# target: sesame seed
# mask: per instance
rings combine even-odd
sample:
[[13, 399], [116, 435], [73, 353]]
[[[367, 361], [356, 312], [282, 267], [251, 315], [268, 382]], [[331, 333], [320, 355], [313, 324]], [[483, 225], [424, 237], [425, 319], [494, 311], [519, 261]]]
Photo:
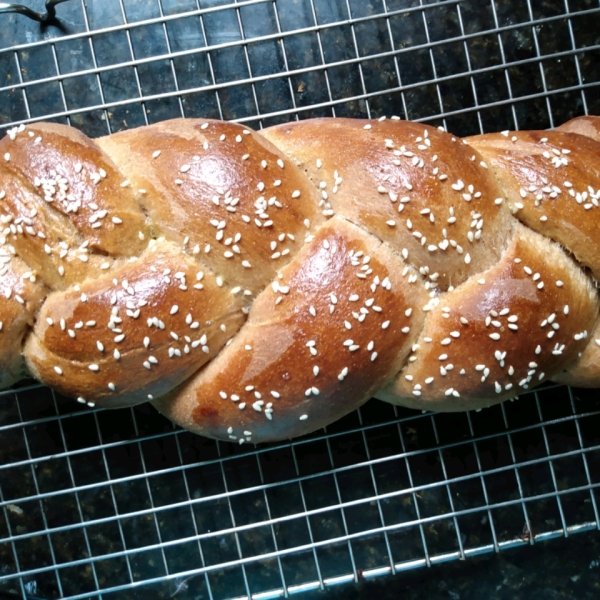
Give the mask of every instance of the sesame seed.
[[62, 375], [63, 373], [62, 369], [58, 366], [54, 366], [54, 370], [58, 375]]
[[99, 371], [99, 366], [96, 364], [90, 364], [88, 367], [88, 369], [95, 372]]

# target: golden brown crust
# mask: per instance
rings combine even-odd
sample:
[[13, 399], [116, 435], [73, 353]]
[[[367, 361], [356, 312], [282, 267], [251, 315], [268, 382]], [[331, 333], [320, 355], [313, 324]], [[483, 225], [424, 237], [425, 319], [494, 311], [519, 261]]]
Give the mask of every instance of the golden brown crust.
[[511, 210], [516, 217], [530, 228], [558, 242], [574, 255], [582, 264], [590, 269], [596, 278], [600, 278], [600, 240], [595, 213], [600, 211], [600, 206], [597, 195], [600, 188], [600, 143], [581, 135], [556, 131], [546, 132], [526, 131], [483, 135], [467, 139], [468, 143], [484, 155], [503, 187]]
[[0, 245], [0, 387], [7, 387], [24, 377], [27, 373], [21, 352], [25, 335], [34, 324], [36, 314], [46, 294], [45, 287], [38, 277], [19, 259], [13, 255], [10, 248], [5, 245]]
[[37, 194], [34, 187], [18, 172], [8, 169], [0, 161], [0, 179], [2, 187], [0, 193], [8, 201], [0, 203], [0, 220], [4, 228], [0, 237], [0, 242], [10, 244], [33, 272], [43, 274], [44, 283], [51, 289], [61, 290], [109, 270], [115, 261], [113, 257], [91, 251], [86, 239], [69, 220], [53, 209]]
[[132, 194], [122, 186], [123, 179], [117, 168], [95, 143], [77, 130], [63, 125], [42, 123], [30, 126], [12, 140], [7, 136], [0, 140], [0, 157], [6, 168], [17, 172], [28, 181], [40, 197], [39, 210], [51, 211], [67, 220], [83, 237], [89, 248], [116, 256], [132, 256], [142, 250], [145, 245], [138, 233], [147, 234], [144, 216]]
[[228, 289], [218, 285], [215, 276], [181, 254], [179, 249], [164, 241], [152, 242], [146, 254], [109, 273], [63, 292], [56, 292], [48, 297], [38, 317], [36, 325], [25, 346], [25, 356], [30, 370], [38, 379], [65, 394], [99, 406], [112, 407], [135, 404], [160, 396], [182, 382], [206, 362], [214, 358], [223, 345], [235, 334], [244, 321], [239, 299]]
[[294, 164], [270, 144], [245, 126], [210, 120], [179, 119], [117, 134], [101, 139], [99, 143], [119, 164], [158, 231], [186, 247], [188, 252], [199, 256], [216, 273], [220, 273], [228, 284], [256, 294], [272, 281], [277, 270], [286, 264], [303, 244], [305, 236], [316, 228], [324, 219], [317, 210], [316, 193]]
[[261, 133], [294, 159], [321, 191], [334, 212], [361, 226], [389, 244], [429, 279], [428, 288], [444, 290], [462, 283], [469, 276], [489, 267], [497, 261], [511, 232], [512, 220], [502, 201], [502, 193], [495, 179], [477, 152], [462, 143], [460, 139], [432, 127], [416, 123], [395, 120], [369, 121], [329, 118], [290, 123], [267, 129]]
[[591, 276], [600, 274], [599, 216], [600, 164], [599, 119], [580, 118], [555, 131], [490, 134], [462, 140], [426, 125], [390, 120], [321, 119], [283, 125], [256, 134], [243, 125], [207, 120], [174, 120], [92, 141], [69, 127], [51, 124], [14, 128], [0, 143], [0, 342], [0, 385], [8, 385], [27, 372], [61, 392], [94, 406], [117, 407], [152, 400], [160, 411], [189, 430], [238, 443], [286, 439], [322, 427], [364, 403], [371, 395], [414, 408], [464, 410], [496, 403], [547, 379], [583, 385], [600, 385], [599, 299]]
[[247, 323], [224, 351], [185, 386], [174, 394], [154, 403], [162, 413], [192, 431], [217, 438], [260, 442], [302, 435], [330, 423], [358, 407], [400, 368], [422, 325], [423, 312], [411, 309], [426, 301], [424, 286], [413, 270], [374, 237], [336, 216], [325, 225], [253, 304]]
[[578, 267], [553, 243], [524, 227], [519, 226], [506, 253], [497, 265], [473, 278], [430, 304], [431, 308], [425, 327], [409, 361], [395, 382], [379, 393], [378, 397], [400, 404], [433, 410], [455, 411], [487, 406], [512, 397], [550, 378], [587, 346], [596, 322], [600, 305], [594, 288]]

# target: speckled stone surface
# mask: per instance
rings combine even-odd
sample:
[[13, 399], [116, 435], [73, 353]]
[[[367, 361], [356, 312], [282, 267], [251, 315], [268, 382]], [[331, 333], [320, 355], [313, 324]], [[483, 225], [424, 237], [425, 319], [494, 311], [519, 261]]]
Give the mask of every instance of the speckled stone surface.
[[576, 535], [570, 539], [554, 540], [503, 553], [497, 556], [488, 556], [473, 558], [463, 562], [455, 562], [437, 566], [430, 570], [422, 569], [368, 582], [361, 582], [352, 588], [345, 586], [313, 594], [313, 599], [332, 600], [363, 600], [375, 598], [382, 600], [418, 600], [422, 598], [434, 598], [453, 600], [527, 600], [534, 598], [557, 600], [594, 600], [600, 596], [600, 534], [596, 531]]
[[[599, 34], [590, 11], [598, 7], [596, 0], [570, 0], [570, 19], [566, 18], [563, 0], [497, 1], [466, 0], [460, 3], [411, 0], [390, 0], [385, 4], [392, 16], [383, 20], [380, 0], [279, 0], [276, 12], [270, 3], [206, 13], [201, 20], [193, 15], [158, 23], [145, 20], [181, 14], [199, 7], [216, 9], [230, 0], [140, 0], [109, 0], [81, 2], [75, 0], [59, 6], [60, 26], [39, 27], [20, 15], [2, 15], [2, 48], [43, 40], [56, 40], [56, 44], [37, 46], [0, 54], [0, 124], [52, 114], [60, 121], [68, 120], [92, 136], [183, 115], [246, 120], [255, 128], [294, 118], [296, 108], [302, 118], [329, 115], [361, 117], [396, 114], [409, 119], [440, 123], [442, 113], [446, 127], [458, 135], [515, 128], [549, 128], [585, 112], [600, 113], [598, 87], [585, 87], [600, 81]], [[126, 20], [133, 28], [109, 31], [93, 37], [59, 41], [62, 36], [84, 32], [86, 28], [119, 27]], [[26, 99], [21, 89], [10, 90], [11, 83], [34, 81], [59, 75], [63, 77], [28, 87]], [[267, 36], [276, 36], [279, 30], [286, 34], [281, 42]], [[109, 103], [108, 111], [88, 109]], [[315, 33], [315, 23], [327, 26]], [[218, 46], [208, 54], [204, 47]], [[140, 96], [151, 96], [142, 104]]]
[[[538, 395], [472, 415], [424, 415], [374, 402], [322, 432], [290, 445], [239, 449], [176, 431], [149, 406], [110, 412], [84, 410], [42, 388], [26, 388], [0, 397], [0, 540], [0, 599], [19, 597], [53, 599], [109, 587], [127, 586], [104, 598], [202, 600], [222, 600], [280, 588], [283, 580], [291, 586], [409, 562], [460, 551], [516, 541], [597, 520], [600, 475], [600, 394], [549, 386]], [[600, 114], [600, 32], [597, 0], [570, 0], [567, 20], [564, 0], [434, 2], [429, 0], [386, 0], [389, 18], [383, 20], [380, 0], [279, 0], [217, 11], [230, 0], [72, 0], [57, 7], [61, 26], [38, 27], [21, 16], [0, 15], [0, 126], [36, 117], [71, 123], [93, 136], [178, 116], [243, 119], [256, 128], [295, 118], [331, 115], [365, 118], [393, 114], [443, 125], [458, 135], [511, 128], [549, 128], [585, 112]], [[307, 598], [494, 598], [540, 598], [589, 599], [599, 597], [600, 533], [594, 531], [508, 550], [301, 595]], [[261, 556], [244, 567], [213, 568], [207, 576], [178, 574], [240, 559]], [[276, 558], [263, 555], [323, 542], [319, 547]], [[70, 39], [63, 37], [102, 27], [117, 27], [104, 33]], [[28, 570], [43, 570], [20, 581], [10, 575]], [[199, 8], [212, 9], [201, 17], [184, 13]], [[150, 579], [157, 582], [137, 589], [129, 584]], [[56, 43], [18, 48], [41, 39]], [[355, 535], [352, 543], [328, 541]], [[71, 563], [56, 574], [53, 564]], [[254, 525], [273, 518], [274, 526]]]

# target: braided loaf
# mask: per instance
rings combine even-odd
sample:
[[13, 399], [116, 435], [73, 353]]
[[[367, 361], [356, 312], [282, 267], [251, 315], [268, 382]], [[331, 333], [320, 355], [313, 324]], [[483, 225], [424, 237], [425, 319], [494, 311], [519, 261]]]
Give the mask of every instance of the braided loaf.
[[600, 276], [600, 117], [581, 117], [551, 132], [506, 132], [459, 139], [432, 127], [396, 120], [317, 119], [272, 127], [258, 134], [241, 125], [211, 120], [173, 120], [92, 140], [70, 127], [45, 123], [11, 129], [0, 142], [0, 288], [0, 384], [5, 387], [28, 375], [90, 406], [117, 407], [152, 401], [159, 411], [191, 431], [219, 439], [256, 442], [287, 438], [313, 431], [354, 410], [372, 396], [414, 408], [454, 411], [494, 405], [546, 380], [600, 387], [599, 299], [594, 283]]

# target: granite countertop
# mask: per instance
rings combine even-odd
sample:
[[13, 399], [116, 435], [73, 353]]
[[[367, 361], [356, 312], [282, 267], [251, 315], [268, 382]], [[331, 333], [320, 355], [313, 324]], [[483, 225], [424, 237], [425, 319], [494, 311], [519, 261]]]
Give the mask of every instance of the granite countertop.
[[313, 594], [314, 599], [331, 600], [365, 600], [375, 598], [379, 600], [419, 600], [426, 598], [457, 600], [528, 600], [535, 598], [550, 600], [594, 600], [600, 597], [600, 534], [596, 531], [589, 531], [565, 539], [553, 540], [517, 549], [502, 552], [498, 555], [487, 555], [435, 566], [431, 569], [420, 569], [358, 584], [353, 588], [344, 586]]
[[[410, 10], [388, 20], [367, 18], [382, 10], [379, 0], [278, 0], [278, 24], [265, 1], [239, 11], [210, 12], [201, 30], [194, 17], [95, 35], [92, 47], [85, 37], [0, 54], [0, 124], [55, 114], [93, 136], [178, 116], [244, 118], [255, 128], [293, 118], [296, 107], [304, 117], [331, 115], [328, 92], [340, 102], [334, 107], [336, 116], [367, 117], [394, 114], [445, 126], [458, 135], [513, 128], [549, 128], [586, 111], [600, 115], [599, 87], [590, 87], [584, 97], [578, 87], [600, 81], [600, 28], [587, 14], [564, 19], [565, 0], [509, 0], [490, 2], [468, 0], [458, 3], [415, 0], [386, 0], [387, 11], [427, 7], [425, 21], [421, 10]], [[144, 405], [131, 413], [76, 413], [68, 400], [35, 390], [20, 393], [20, 413], [13, 403], [0, 404], [0, 422], [4, 464], [27, 463], [0, 471], [1, 499], [27, 497], [17, 511], [0, 513], [1, 536], [6, 538], [8, 522], [19, 540], [22, 564], [31, 569], [50, 560], [45, 535], [26, 535], [48, 527], [77, 527], [52, 537], [58, 562], [111, 553], [157, 543], [157, 531], [171, 541], [190, 535], [192, 519], [201, 534], [231, 526], [232, 515], [245, 524], [267, 518], [266, 501], [257, 495], [196, 505], [194, 514], [148, 513], [129, 518], [120, 515], [191, 497], [220, 496], [224, 478], [241, 488], [297, 477], [292, 459], [283, 451], [265, 452], [260, 474], [253, 454], [243, 455], [182, 433], [179, 455], [165, 421]], [[539, 598], [581, 600], [600, 598], [600, 533], [592, 530], [569, 537], [365, 581], [298, 596], [313, 600], [447, 598], [454, 600]], [[400, 453], [397, 430], [376, 425], [399, 416], [370, 403], [363, 411], [328, 429], [328, 434], [373, 424], [371, 432], [303, 446], [294, 460], [316, 478], [306, 482], [307, 496], [316, 508], [341, 501], [331, 493], [333, 479], [318, 472], [374, 457]], [[0, 14], [0, 46], [14, 46], [123, 23], [120, 0], [88, 0], [58, 5], [61, 27], [40, 27], [20, 16]], [[473, 416], [475, 432], [487, 439], [484, 468], [507, 467], [507, 471], [486, 480], [498, 503], [520, 501], [498, 408]], [[413, 473], [424, 484], [443, 480], [430, 418], [415, 418], [401, 426], [408, 450], [434, 449], [414, 458]], [[518, 461], [540, 458], [534, 469], [521, 471], [525, 495], [552, 491], [545, 440], [537, 429], [528, 439], [514, 437]], [[452, 453], [443, 453], [452, 477], [474, 474], [470, 430], [457, 418], [439, 417], [440, 443], [457, 444]], [[339, 472], [341, 495], [350, 502], [376, 480], [381, 492], [410, 488], [399, 463], [393, 468]], [[347, 20], [349, 6], [359, 22], [352, 29], [346, 22], [323, 30], [319, 41], [313, 33], [285, 37], [286, 57], [276, 39], [249, 44], [247, 57], [241, 44], [211, 51], [211, 61], [197, 48], [242, 40], [238, 19], [243, 23], [246, 40], [313, 25], [313, 8], [320, 24]], [[259, 555], [272, 550], [273, 534], [255, 528], [235, 540], [231, 534], [203, 540], [204, 548], [224, 562], [236, 560], [236, 542]], [[198, 576], [184, 589], [170, 582], [115, 595], [120, 598], [201, 600], [210, 597]], [[431, 553], [456, 552], [456, 532], [449, 517], [425, 528]], [[518, 539], [524, 529], [521, 505], [497, 509], [498, 535], [505, 540]], [[571, 420], [549, 429], [550, 451], [577, 453], [581, 448]], [[154, 550], [131, 555], [133, 578], [160, 577], [161, 554]], [[557, 490], [587, 484], [579, 462], [555, 461]], [[479, 513], [461, 523], [466, 547], [490, 544], [490, 531]], [[447, 514], [450, 488], [425, 489], [418, 504], [427, 515]], [[128, 565], [117, 559], [96, 564], [100, 586], [129, 582]], [[544, 419], [574, 417], [563, 390], [543, 392]], [[158, 0], [122, 0], [129, 23], [160, 17]], [[63, 570], [65, 595], [94, 585], [89, 564]], [[539, 422], [538, 406], [532, 400], [506, 408], [512, 428]], [[471, 479], [451, 497], [458, 510], [483, 506], [479, 482]], [[561, 529], [556, 503], [539, 501], [529, 517], [548, 530]], [[414, 519], [414, 499], [381, 504], [389, 523]], [[359, 55], [382, 54], [357, 68], [343, 64], [327, 69], [307, 70], [287, 78], [281, 72], [321, 64], [321, 49], [326, 63], [340, 63]], [[388, 559], [382, 541], [362, 546], [359, 567], [376, 568]], [[176, 469], [182, 464], [198, 477], [187, 497], [181, 478], [141, 477], [147, 472]], [[571, 524], [592, 521], [588, 490], [586, 499], [565, 500]], [[199, 557], [177, 544], [169, 555], [175, 572], [198, 567]], [[28, 582], [31, 597], [56, 598], [60, 594], [50, 574]], [[331, 538], [345, 534], [338, 514], [314, 518], [316, 531]], [[268, 510], [303, 512], [297, 491], [285, 496], [283, 486]], [[314, 563], [296, 556], [287, 566], [300, 582], [315, 581]], [[396, 561], [422, 558], [422, 540], [416, 534], [394, 554]], [[367, 502], [356, 513], [346, 510], [344, 527], [369, 518], [376, 528], [381, 518]], [[197, 0], [160, 0], [165, 15], [197, 9]], [[600, 409], [598, 395], [588, 391], [576, 396], [577, 414]], [[584, 444], [599, 445], [598, 417], [582, 423]], [[0, 575], [14, 572], [14, 549], [7, 544], [0, 548]], [[225, 598], [231, 588], [225, 570], [213, 577], [213, 598]], [[281, 586], [277, 563], [248, 570]], [[303, 529], [278, 529], [278, 543], [297, 544]], [[571, 12], [598, 9], [598, 0], [568, 0]], [[58, 75], [61, 79], [27, 87], [27, 102], [15, 84]], [[599, 479], [600, 461], [592, 451], [588, 454], [593, 483]], [[0, 600], [17, 590], [15, 578], [0, 584]], [[96, 448], [88, 453], [80, 440], [90, 444], [115, 443], [103, 456]], [[332, 553], [322, 566], [337, 575], [338, 558]], [[52, 459], [52, 454], [81, 451], [74, 460]], [[205, 0], [199, 6], [215, 8], [232, 0]], [[152, 58], [170, 52], [190, 52], [172, 60]], [[506, 29], [501, 34], [469, 35], [498, 26]], [[389, 30], [394, 34], [397, 64], [390, 56]], [[362, 95], [364, 89], [374, 93], [369, 100], [342, 100]], [[264, 75], [255, 86], [235, 81]], [[214, 89], [204, 93], [196, 88], [220, 85], [218, 103]], [[75, 485], [89, 486], [83, 492], [61, 494]], [[387, 92], [398, 86], [397, 67], [402, 75], [403, 91]], [[41, 503], [33, 499], [40, 489], [50, 495]], [[39, 424], [11, 427], [21, 421], [40, 419]], [[142, 103], [139, 95], [166, 94]], [[146, 435], [157, 438], [138, 445], [137, 438]], [[576, 60], [571, 52], [573, 38], [579, 47]], [[120, 62], [142, 60], [135, 69]], [[539, 54], [561, 54], [540, 62]], [[348, 558], [338, 560], [348, 574]], [[224, 470], [218, 461], [233, 457]], [[112, 105], [105, 111], [97, 108], [103, 101]], [[542, 24], [518, 26], [537, 18]], [[56, 414], [69, 415], [58, 426]], [[282, 111], [280, 115], [264, 118], [261, 114]], [[465, 35], [469, 40], [443, 42]], [[43, 1], [30, 3], [41, 10]]]

